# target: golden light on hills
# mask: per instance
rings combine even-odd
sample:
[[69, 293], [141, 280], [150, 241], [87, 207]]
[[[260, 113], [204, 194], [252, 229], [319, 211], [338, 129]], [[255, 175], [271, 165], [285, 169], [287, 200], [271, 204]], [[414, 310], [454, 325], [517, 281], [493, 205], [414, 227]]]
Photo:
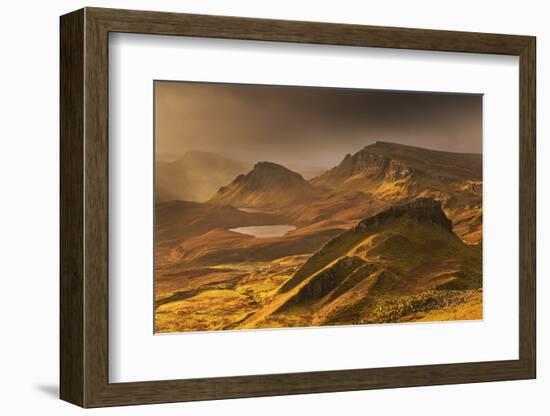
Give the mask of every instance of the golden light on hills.
[[[479, 95], [237, 85], [230, 84], [157, 82], [156, 86], [155, 247], [155, 329], [157, 333], [392, 323], [482, 319], [483, 288], [482, 264], [483, 180], [481, 146], [481, 99]], [[402, 143], [373, 140], [378, 135], [395, 138]]]

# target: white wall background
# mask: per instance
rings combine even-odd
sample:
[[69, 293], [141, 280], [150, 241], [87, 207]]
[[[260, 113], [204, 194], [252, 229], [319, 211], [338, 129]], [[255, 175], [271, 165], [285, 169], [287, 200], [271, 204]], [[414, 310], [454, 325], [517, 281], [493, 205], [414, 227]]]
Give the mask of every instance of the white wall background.
[[550, 209], [549, 191], [542, 193], [550, 171], [542, 165], [550, 162], [550, 146], [544, 140], [545, 102], [550, 101], [550, 83], [545, 65], [550, 53], [550, 29], [545, 1], [469, 1], [452, 2], [429, 1], [297, 1], [285, 0], [271, 1], [235, 0], [223, 2], [212, 0], [175, 1], [163, 0], [80, 1], [56, 0], [45, 2], [20, 0], [3, 4], [0, 20], [1, 37], [0, 90], [0, 183], [3, 198], [0, 207], [0, 312], [2, 328], [0, 347], [0, 409], [3, 414], [42, 414], [71, 415], [84, 411], [57, 400], [58, 376], [58, 83], [58, 16], [83, 6], [96, 6], [303, 20], [537, 35], [538, 39], [538, 200], [539, 378], [534, 381], [525, 381], [282, 397], [92, 410], [88, 414], [117, 415], [168, 415], [259, 414], [270, 415], [312, 413], [319, 415], [376, 413], [417, 415], [514, 414], [545, 415], [549, 411], [550, 362], [545, 355], [549, 332], [543, 330], [549, 311], [543, 301], [550, 298], [550, 287], [543, 279], [549, 263], [543, 259], [544, 248], [550, 237], [550, 226], [541, 213]]

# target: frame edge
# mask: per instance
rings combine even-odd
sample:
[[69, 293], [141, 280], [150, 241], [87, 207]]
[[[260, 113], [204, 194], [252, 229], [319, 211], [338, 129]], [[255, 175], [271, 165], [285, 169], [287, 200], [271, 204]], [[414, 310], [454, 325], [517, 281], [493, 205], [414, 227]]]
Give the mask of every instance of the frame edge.
[[83, 208], [84, 188], [83, 180], [84, 162], [83, 150], [84, 136], [84, 47], [85, 11], [81, 9], [60, 17], [60, 290], [60, 387], [59, 394], [61, 399], [79, 406], [85, 406], [84, 387], [84, 376], [85, 372], [84, 353], [85, 346], [83, 306], [85, 302], [83, 264], [85, 234], [83, 227], [84, 212]]
[[[536, 367], [534, 237], [535, 218], [522, 219], [520, 274], [520, 360], [357, 370], [342, 370], [326, 373], [299, 373], [127, 383], [108, 383], [108, 289], [107, 262], [108, 200], [107, 167], [108, 135], [107, 130], [108, 32], [123, 32], [293, 42], [506, 54], [520, 56], [520, 119], [521, 179], [527, 183], [522, 185], [521, 213], [528, 216], [535, 212], [534, 166], [527, 165], [535, 160], [535, 37], [506, 35], [307, 22], [93, 8], [86, 8], [61, 17], [61, 34], [61, 182], [61, 399], [83, 407], [94, 407], [314, 393], [527, 379], [536, 378]], [[246, 23], [250, 29], [243, 28], [239, 23]], [[322, 31], [325, 26], [329, 27], [329, 34]]]
[[520, 115], [520, 141], [519, 145], [520, 159], [520, 259], [519, 269], [520, 283], [520, 326], [519, 330], [520, 346], [519, 352], [520, 360], [525, 367], [525, 379], [536, 379], [536, 366], [537, 362], [536, 355], [537, 346], [536, 323], [536, 37], [531, 36], [526, 38], [526, 44], [519, 55], [520, 83], [519, 111]]

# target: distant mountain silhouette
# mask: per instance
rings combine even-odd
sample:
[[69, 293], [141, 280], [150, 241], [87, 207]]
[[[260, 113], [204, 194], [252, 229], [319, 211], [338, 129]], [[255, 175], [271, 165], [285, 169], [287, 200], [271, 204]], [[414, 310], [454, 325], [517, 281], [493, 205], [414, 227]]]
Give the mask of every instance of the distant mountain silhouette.
[[181, 200], [199, 202], [205, 202], [215, 194], [219, 187], [231, 181], [238, 175], [250, 171], [251, 165], [235, 161], [212, 152], [194, 151], [189, 151], [174, 162], [157, 162], [156, 173], [156, 187], [157, 193], [156, 198], [157, 202], [176, 200]]

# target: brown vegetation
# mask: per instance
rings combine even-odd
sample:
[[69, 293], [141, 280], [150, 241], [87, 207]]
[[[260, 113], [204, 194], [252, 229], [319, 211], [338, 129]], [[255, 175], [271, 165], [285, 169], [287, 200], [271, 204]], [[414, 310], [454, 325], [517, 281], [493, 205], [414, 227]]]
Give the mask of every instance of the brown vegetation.
[[[434, 151], [379, 142], [346, 157], [338, 166], [309, 181], [282, 166], [265, 162], [259, 163], [247, 174], [238, 176], [217, 191], [209, 203], [174, 201], [157, 203], [156, 238], [155, 318], [157, 332], [192, 331], [248, 328], [337, 325], [435, 320], [481, 319], [481, 265], [482, 211], [481, 156]], [[261, 238], [229, 231], [238, 227], [289, 224], [298, 228], [278, 237]]]

